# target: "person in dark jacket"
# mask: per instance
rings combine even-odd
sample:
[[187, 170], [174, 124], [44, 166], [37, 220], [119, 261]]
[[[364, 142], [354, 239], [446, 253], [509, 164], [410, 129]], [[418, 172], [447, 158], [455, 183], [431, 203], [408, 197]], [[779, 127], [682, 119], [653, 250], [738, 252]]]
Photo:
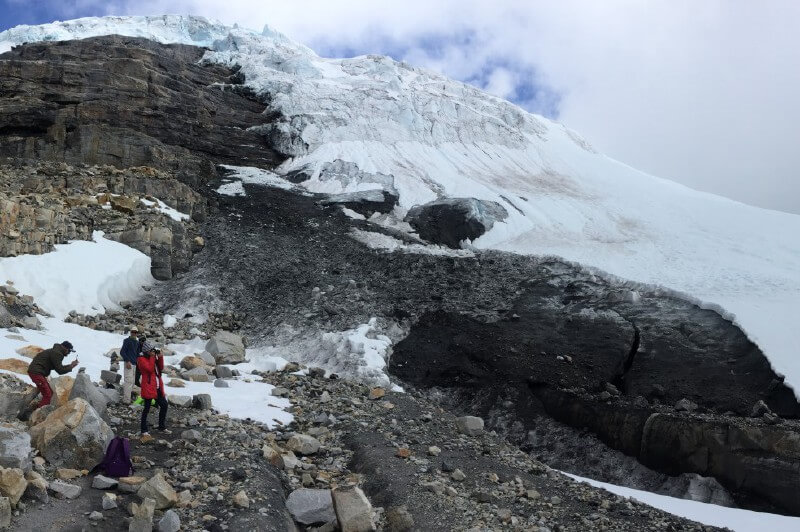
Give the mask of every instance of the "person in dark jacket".
[[51, 371], [55, 370], [58, 374], [62, 375], [70, 372], [78, 363], [77, 359], [67, 365], [63, 365], [63, 360], [69, 353], [74, 352], [73, 346], [69, 341], [65, 341], [60, 344], [55, 344], [51, 349], [43, 350], [34, 357], [28, 368], [28, 372], [29, 376], [39, 391], [42, 395], [42, 399], [36, 408], [49, 405], [52, 397], [52, 390], [47, 380]]
[[150, 410], [151, 400], [155, 399], [159, 409], [159, 423], [157, 431], [166, 431], [166, 425], [167, 403], [165, 395], [163, 382], [161, 375], [164, 365], [164, 360], [161, 351], [148, 343], [144, 343], [142, 350], [142, 355], [138, 360], [137, 364], [141, 372], [141, 395], [144, 400], [144, 406], [141, 419], [141, 436], [149, 436], [147, 425], [147, 417]]
[[129, 336], [123, 342], [120, 352], [124, 364], [123, 375], [123, 380], [122, 401], [126, 404], [131, 402], [131, 394], [135, 379], [135, 373], [137, 366], [137, 361], [140, 350], [140, 342], [137, 337], [138, 335], [138, 327], [132, 326], [129, 332]]
[[[144, 344], [147, 340], [146, 336], [140, 332], [138, 339], [139, 339], [139, 344], [137, 352], [137, 361], [139, 356], [141, 356], [142, 352], [142, 348]], [[136, 386], [140, 386], [141, 373], [137, 364], [135, 367], [135, 378], [134, 382]]]

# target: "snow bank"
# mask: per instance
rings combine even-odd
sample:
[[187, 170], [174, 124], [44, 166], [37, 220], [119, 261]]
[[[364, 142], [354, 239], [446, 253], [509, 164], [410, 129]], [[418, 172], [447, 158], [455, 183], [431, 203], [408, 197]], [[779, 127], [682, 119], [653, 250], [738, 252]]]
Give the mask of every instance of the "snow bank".
[[273, 172], [254, 167], [250, 167], [226, 165], [220, 165], [230, 172], [224, 178], [239, 180], [241, 183], [257, 185], [286, 190], [295, 190], [300, 188], [294, 185]]
[[126, 300], [135, 300], [141, 293], [142, 287], [152, 284], [154, 280], [150, 272], [151, 258], [134, 249], [102, 237], [103, 232], [94, 232], [94, 241], [75, 241], [68, 244], [56, 245], [54, 251], [40, 255], [25, 255], [16, 257], [0, 258], [0, 282], [12, 281], [21, 294], [32, 296], [41, 308], [61, 320], [72, 310], [88, 315], [103, 313], [107, 309], [119, 309], [118, 302]]
[[773, 532], [794, 532], [800, 529], [800, 518], [752, 511], [715, 505], [671, 497], [609, 484], [570, 474], [563, 473], [571, 478], [595, 486], [624, 497], [629, 497], [659, 509], [708, 525], [720, 527], [726, 527], [737, 532], [762, 532], [766, 530]]

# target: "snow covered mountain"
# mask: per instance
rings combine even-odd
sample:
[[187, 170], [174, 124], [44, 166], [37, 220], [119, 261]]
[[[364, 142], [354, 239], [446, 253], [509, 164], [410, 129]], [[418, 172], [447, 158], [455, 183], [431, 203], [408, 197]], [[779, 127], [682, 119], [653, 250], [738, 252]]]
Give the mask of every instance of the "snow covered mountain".
[[274, 171], [286, 177], [301, 171], [309, 177], [301, 186], [316, 192], [351, 192], [378, 188], [394, 190], [400, 199], [394, 215], [401, 219], [410, 207], [445, 197], [471, 197], [503, 204], [509, 216], [473, 243], [476, 247], [563, 257], [632, 281], [657, 285], [685, 295], [735, 320], [768, 356], [772, 364], [796, 390], [800, 390], [800, 344], [793, 330], [800, 317], [800, 216], [759, 209], [650, 176], [596, 152], [580, 136], [565, 127], [474, 88], [385, 57], [365, 56], [347, 59], [325, 59], [267, 27], [261, 34], [189, 16], [89, 18], [32, 27], [22, 26], [0, 33], [0, 52], [25, 42], [77, 39], [110, 34], [143, 37], [164, 43], [185, 43], [209, 48], [203, 60], [240, 66], [246, 84], [268, 99], [272, 116], [281, 115], [277, 124], [264, 125], [288, 160]]

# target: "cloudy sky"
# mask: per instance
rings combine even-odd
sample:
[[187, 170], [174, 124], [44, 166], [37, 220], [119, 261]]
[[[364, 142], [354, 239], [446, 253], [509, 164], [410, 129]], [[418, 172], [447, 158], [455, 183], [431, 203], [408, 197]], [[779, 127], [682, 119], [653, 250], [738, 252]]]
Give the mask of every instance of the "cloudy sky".
[[191, 13], [259, 29], [266, 24], [312, 47], [322, 56], [342, 56], [379, 53], [437, 70], [508, 99], [529, 110], [554, 118], [577, 130], [597, 148], [616, 159], [653, 174], [759, 206], [800, 213], [800, 1], [686, 0], [557, 0], [390, 0], [0, 0], [0, 28], [89, 15]]

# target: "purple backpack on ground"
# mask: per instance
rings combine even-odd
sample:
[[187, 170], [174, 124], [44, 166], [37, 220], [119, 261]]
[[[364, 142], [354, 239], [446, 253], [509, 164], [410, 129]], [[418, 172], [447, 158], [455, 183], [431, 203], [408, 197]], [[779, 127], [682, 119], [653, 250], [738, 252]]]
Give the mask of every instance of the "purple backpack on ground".
[[102, 469], [108, 477], [126, 477], [131, 475], [134, 471], [130, 455], [130, 443], [127, 438], [115, 437], [109, 442], [103, 461], [94, 468], [95, 470]]

